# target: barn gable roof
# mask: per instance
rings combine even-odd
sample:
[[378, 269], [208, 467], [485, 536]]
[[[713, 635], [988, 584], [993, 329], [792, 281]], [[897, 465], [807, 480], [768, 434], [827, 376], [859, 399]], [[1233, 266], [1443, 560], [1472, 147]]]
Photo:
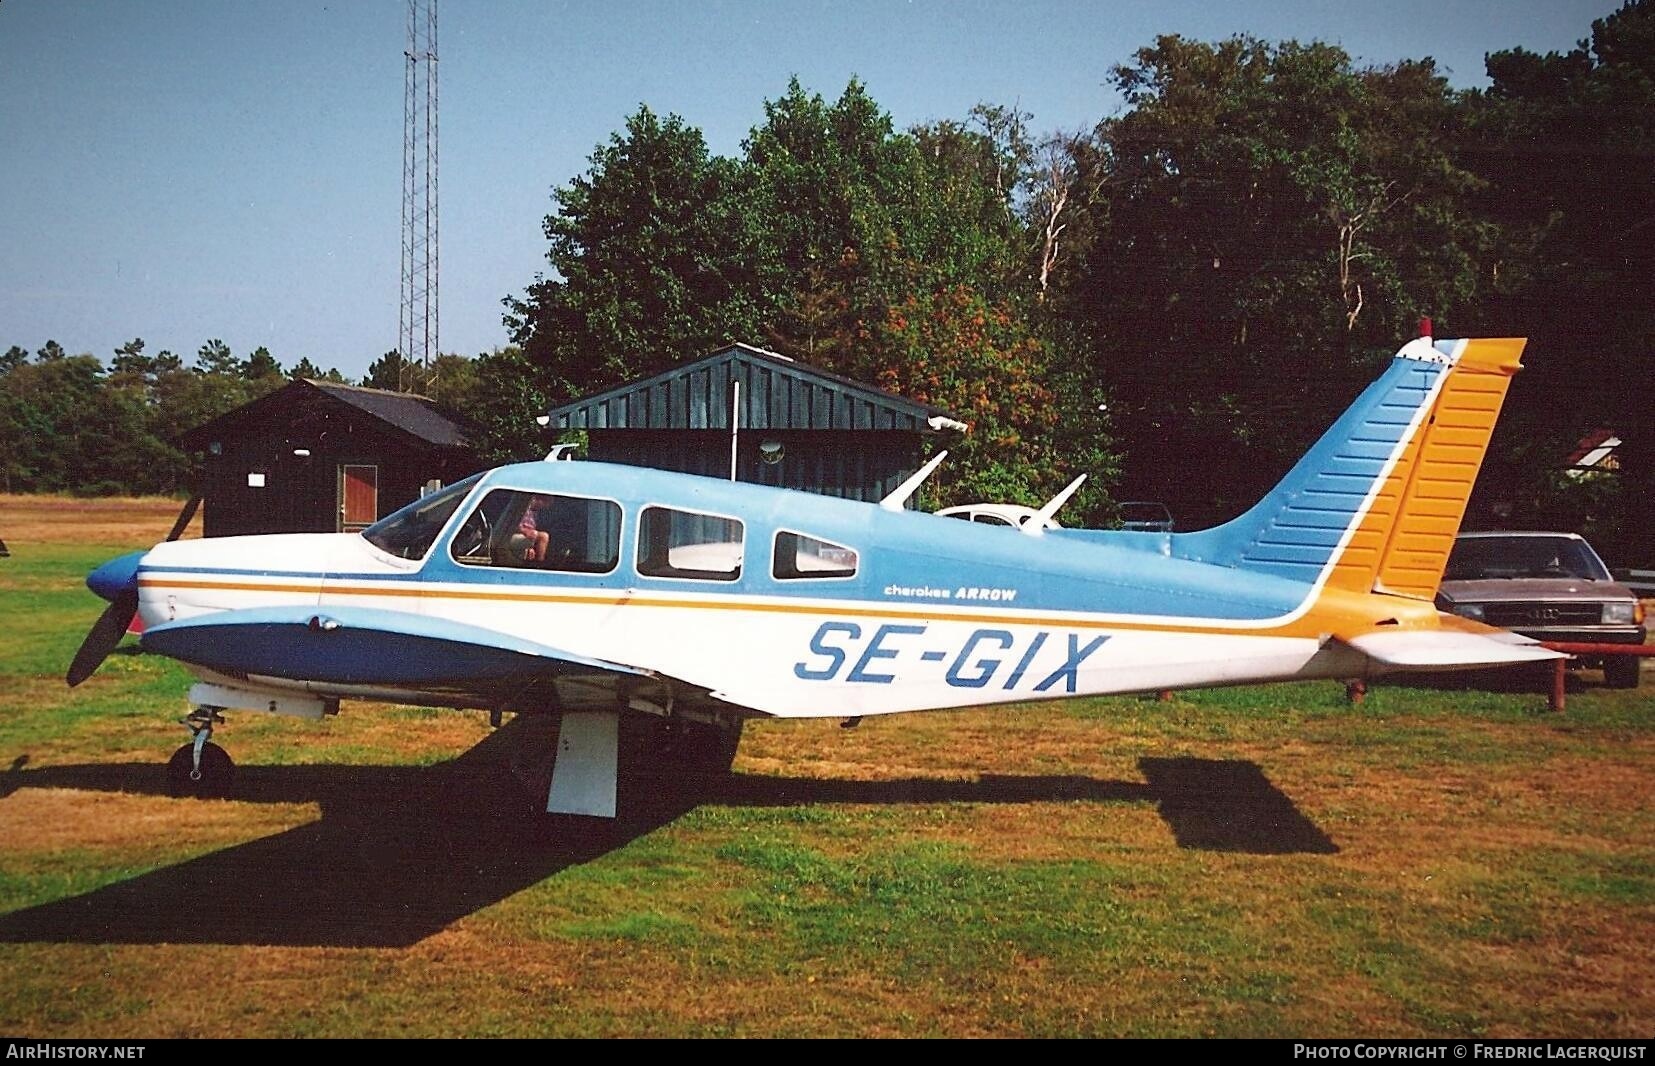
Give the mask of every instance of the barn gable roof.
[[179, 435], [178, 441], [189, 450], [203, 450], [214, 438], [242, 436], [252, 426], [290, 409], [297, 403], [316, 402], [344, 404], [367, 414], [402, 434], [428, 446], [442, 448], [470, 448], [465, 425], [427, 397], [311, 379], [299, 379]]
[[738, 343], [648, 378], [575, 400], [549, 411], [553, 429], [729, 429], [730, 381], [741, 383], [742, 429], [767, 430], [837, 429], [926, 431], [930, 418], [947, 415], [941, 410], [760, 348]]

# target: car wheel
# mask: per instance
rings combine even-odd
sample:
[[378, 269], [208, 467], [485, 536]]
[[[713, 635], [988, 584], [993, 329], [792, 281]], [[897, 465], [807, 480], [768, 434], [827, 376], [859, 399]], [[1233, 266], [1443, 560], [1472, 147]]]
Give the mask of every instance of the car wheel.
[[1604, 668], [1605, 681], [1608, 687], [1620, 689], [1636, 689], [1640, 684], [1641, 659], [1637, 656], [1620, 654], [1605, 657]]

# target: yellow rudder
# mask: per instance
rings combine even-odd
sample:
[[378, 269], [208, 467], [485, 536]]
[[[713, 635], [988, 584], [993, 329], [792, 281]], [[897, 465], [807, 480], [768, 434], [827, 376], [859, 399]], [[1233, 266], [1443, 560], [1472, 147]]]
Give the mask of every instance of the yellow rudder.
[[1388, 480], [1386, 492], [1395, 491], [1394, 517], [1384, 535], [1372, 591], [1431, 601], [1436, 594], [1512, 377], [1519, 369], [1525, 338], [1469, 339], [1443, 385], [1426, 420]]

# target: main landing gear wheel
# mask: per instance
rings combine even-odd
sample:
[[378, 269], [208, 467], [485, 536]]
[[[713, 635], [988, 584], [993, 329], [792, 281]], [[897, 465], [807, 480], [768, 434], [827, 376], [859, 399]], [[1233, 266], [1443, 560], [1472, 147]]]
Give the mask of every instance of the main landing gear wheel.
[[169, 760], [166, 770], [167, 794], [174, 797], [226, 798], [230, 793], [234, 778], [234, 762], [222, 747], [210, 741], [214, 724], [224, 722], [217, 708], [200, 708], [182, 721], [194, 734], [194, 740], [178, 748]]

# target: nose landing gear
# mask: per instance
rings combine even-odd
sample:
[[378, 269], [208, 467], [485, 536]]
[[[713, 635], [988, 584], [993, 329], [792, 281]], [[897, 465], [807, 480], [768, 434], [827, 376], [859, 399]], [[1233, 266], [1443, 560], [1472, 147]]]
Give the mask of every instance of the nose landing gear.
[[229, 795], [234, 777], [234, 762], [221, 746], [210, 742], [214, 725], [224, 723], [219, 707], [199, 707], [181, 721], [192, 732], [193, 740], [176, 750], [167, 764], [166, 773], [167, 794], [174, 797], [225, 798]]

